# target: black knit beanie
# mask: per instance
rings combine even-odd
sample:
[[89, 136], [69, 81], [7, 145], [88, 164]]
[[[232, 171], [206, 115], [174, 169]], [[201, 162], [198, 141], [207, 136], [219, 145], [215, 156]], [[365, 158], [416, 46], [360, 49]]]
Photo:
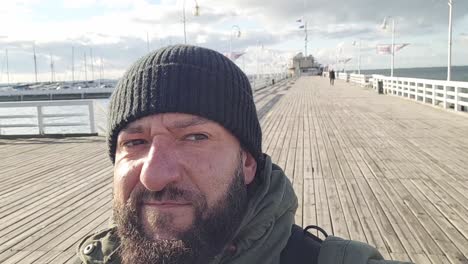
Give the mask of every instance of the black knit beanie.
[[108, 123], [108, 144], [110, 159], [115, 162], [116, 143], [119, 132], [130, 123], [145, 116], [161, 113], [185, 113], [200, 116], [219, 123], [236, 137], [244, 148], [250, 152], [258, 163], [258, 167], [262, 167], [263, 159], [261, 146], [262, 136], [250, 85], [248, 78], [233, 62], [223, 55], [213, 50], [194, 46], [182, 45], [176, 45], [163, 48], [144, 56], [131, 66], [119, 81], [111, 98], [109, 106]]

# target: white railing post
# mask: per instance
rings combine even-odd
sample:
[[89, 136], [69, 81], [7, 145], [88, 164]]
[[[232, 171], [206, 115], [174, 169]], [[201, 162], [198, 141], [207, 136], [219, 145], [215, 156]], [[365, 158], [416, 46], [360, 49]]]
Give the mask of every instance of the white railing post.
[[447, 86], [446, 84], [443, 86], [444, 90], [444, 96], [443, 94], [444, 101], [443, 103], [444, 109], [447, 109]]
[[459, 107], [458, 108], [459, 103], [458, 105], [459, 98], [458, 93], [459, 87], [457, 86], [454, 87], [455, 97], [455, 104], [454, 108], [455, 106], [455, 111], [459, 111], [458, 109]]
[[424, 83], [423, 86], [423, 102], [426, 103], [426, 90], [427, 86], [426, 88], [426, 83]]
[[94, 134], [96, 133], [96, 129], [94, 113], [94, 101], [90, 101], [88, 104], [89, 119], [90, 129], [92, 134]]
[[436, 104], [436, 85], [434, 84], [432, 84], [432, 105], [435, 106]]
[[39, 133], [40, 135], [44, 135], [44, 124], [43, 119], [42, 106], [38, 105], [40, 106], [37, 106], [37, 115], [38, 125]]
[[420, 83], [415, 83], [414, 92], [414, 94], [413, 94], [415, 98], [414, 99], [416, 102], [418, 99], [419, 84]]
[[[424, 102], [424, 94], [425, 84], [423, 83], [420, 84], [422, 85], [421, 88], [422, 90], [421, 91], [423, 95], [422, 97]], [[418, 96], [419, 98], [419, 93], [420, 89], [419, 91], [419, 85], [416, 91], [416, 95], [414, 96], [416, 96], [415, 100], [418, 101], [419, 101]]]
[[411, 97], [412, 91], [416, 84], [415, 82], [415, 85], [412, 85], [411, 82], [407, 82], [409, 83], [405, 86], [403, 86], [407, 91], [407, 98], [410, 99], [411, 99]]

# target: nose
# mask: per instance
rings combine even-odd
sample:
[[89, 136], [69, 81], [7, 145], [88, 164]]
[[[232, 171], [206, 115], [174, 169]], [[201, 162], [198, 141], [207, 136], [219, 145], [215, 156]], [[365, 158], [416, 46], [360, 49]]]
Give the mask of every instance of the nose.
[[150, 191], [161, 191], [168, 185], [176, 182], [180, 180], [182, 171], [178, 159], [174, 145], [169, 138], [155, 136], [152, 141], [151, 146], [141, 171], [140, 178], [141, 183]]

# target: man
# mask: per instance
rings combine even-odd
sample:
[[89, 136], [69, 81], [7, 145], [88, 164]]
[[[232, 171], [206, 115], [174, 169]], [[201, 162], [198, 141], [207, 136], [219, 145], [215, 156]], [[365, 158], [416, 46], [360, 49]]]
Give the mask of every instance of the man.
[[333, 69], [329, 72], [330, 84], [331, 85], [333, 86], [334, 84], [335, 77], [335, 73]]
[[[323, 242], [294, 225], [294, 216], [298, 203], [291, 184], [280, 168], [272, 163], [271, 158], [261, 152], [262, 135], [248, 78], [236, 65], [218, 52], [198, 47], [181, 45], [167, 47], [143, 57], [130, 68], [119, 82], [110, 101], [108, 135], [109, 154], [114, 166], [114, 224], [110, 228], [84, 238], [78, 248], [79, 263], [224, 263], [228, 264], [269, 263], [386, 263], [375, 249], [367, 245], [329, 237]], [[377, 262], [367, 262], [370, 258]]]

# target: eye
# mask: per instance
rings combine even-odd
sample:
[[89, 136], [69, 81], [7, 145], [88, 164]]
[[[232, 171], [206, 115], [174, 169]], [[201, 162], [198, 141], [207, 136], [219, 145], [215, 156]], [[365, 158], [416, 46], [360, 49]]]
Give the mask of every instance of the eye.
[[185, 138], [183, 139], [190, 141], [199, 141], [208, 139], [208, 136], [204, 134], [192, 134], [185, 136]]
[[140, 139], [132, 139], [134, 140], [130, 140], [122, 142], [122, 146], [128, 148], [134, 147], [140, 145], [145, 144], [146, 142], [146, 140]]

